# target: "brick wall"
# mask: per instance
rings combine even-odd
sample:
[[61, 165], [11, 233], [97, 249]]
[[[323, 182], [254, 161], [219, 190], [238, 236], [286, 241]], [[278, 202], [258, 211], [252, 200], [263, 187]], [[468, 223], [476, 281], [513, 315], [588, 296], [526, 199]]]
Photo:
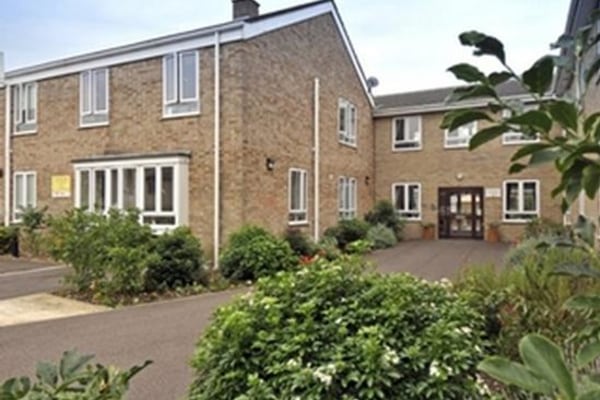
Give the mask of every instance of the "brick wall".
[[[438, 224], [438, 187], [478, 187], [502, 189], [504, 179], [540, 179], [541, 216], [558, 221], [562, 219], [558, 200], [551, 197], [550, 193], [558, 183], [558, 177], [551, 165], [528, 169], [517, 175], [508, 175], [509, 161], [511, 156], [519, 147], [515, 145], [503, 145], [500, 138], [489, 143], [472, 152], [467, 149], [444, 149], [444, 131], [439, 128], [443, 116], [442, 112], [422, 115], [423, 141], [421, 151], [392, 152], [392, 118], [379, 118], [375, 120], [376, 163], [375, 172], [377, 177], [376, 190], [377, 199], [391, 199], [391, 185], [396, 182], [420, 182], [422, 186], [422, 222], [430, 222]], [[484, 224], [502, 221], [502, 198], [489, 198], [484, 198]], [[505, 240], [513, 240], [521, 235], [524, 224], [505, 223], [500, 228], [501, 234]], [[421, 225], [417, 222], [409, 222], [406, 227], [407, 238], [418, 238], [421, 233]]]

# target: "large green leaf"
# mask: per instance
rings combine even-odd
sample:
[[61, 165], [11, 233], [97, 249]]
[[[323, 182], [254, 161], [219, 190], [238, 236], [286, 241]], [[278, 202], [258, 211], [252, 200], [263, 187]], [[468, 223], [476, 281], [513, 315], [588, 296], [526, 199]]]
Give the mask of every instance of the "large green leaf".
[[586, 166], [583, 172], [582, 185], [588, 197], [593, 198], [599, 190], [600, 186], [600, 168], [593, 164]]
[[600, 112], [596, 112], [586, 117], [584, 123], [584, 133], [587, 135], [592, 136], [596, 139], [599, 139], [596, 135], [597, 132], [600, 133], [600, 130], [596, 130], [597, 125], [600, 120]]
[[91, 360], [94, 358], [94, 355], [82, 355], [74, 350], [64, 352], [59, 364], [59, 371], [60, 377], [64, 380], [71, 378], [71, 376], [77, 372], [83, 367]]
[[537, 110], [531, 110], [522, 114], [509, 118], [506, 122], [510, 124], [521, 125], [528, 127], [541, 132], [548, 133], [552, 126], [552, 120], [545, 112]]
[[564, 307], [571, 310], [590, 311], [600, 311], [600, 295], [595, 295], [591, 294], [589, 295], [578, 295], [574, 296], [569, 299], [564, 303]]
[[474, 31], [468, 31], [470, 32], [465, 32], [459, 35], [459, 39], [462, 45], [472, 46], [476, 48], [473, 54], [477, 56], [486, 55], [493, 55], [503, 64], [505, 64], [506, 60], [503, 43], [494, 37], [486, 35], [480, 32]]
[[505, 82], [514, 77], [511, 73], [502, 71], [504, 72], [493, 72], [488, 75], [488, 81], [489, 81], [491, 85], [495, 86]]
[[453, 73], [456, 78], [468, 82], [486, 82], [487, 78], [485, 74], [476, 67], [470, 64], [466, 63], [460, 63], [448, 68], [448, 71]]
[[551, 115], [563, 128], [568, 129], [572, 131], [577, 131], [578, 113], [575, 103], [568, 102], [563, 100], [555, 100], [547, 104], [548, 109]]
[[519, 163], [513, 163], [509, 168], [509, 174], [515, 174], [519, 173], [527, 168], [527, 165], [526, 165]]
[[551, 56], [544, 56], [534, 63], [532, 67], [523, 73], [522, 80], [528, 86], [530, 90], [540, 95], [542, 95], [548, 91], [552, 83], [553, 78], [554, 62]]
[[36, 373], [36, 377], [43, 383], [51, 387], [53, 387], [57, 384], [58, 380], [58, 370], [56, 366], [50, 363], [46, 362], [41, 362], [37, 364]]
[[572, 376], [564, 361], [560, 348], [555, 344], [543, 336], [535, 334], [526, 335], [520, 342], [519, 349], [522, 358], [527, 368], [537, 375], [557, 388], [564, 400], [575, 400], [576, 396], [576, 390], [574, 381]]
[[[590, 67], [585, 73], [585, 79], [586, 85], [590, 85], [589, 84], [593, 77], [597, 74], [600, 69], [600, 58], [597, 58]], [[600, 77], [599, 77], [596, 83], [600, 82]]]
[[3, 383], [2, 387], [0, 387], [0, 400], [19, 400], [25, 398], [31, 390], [31, 383], [28, 377], [21, 377], [19, 378], [12, 378]]
[[478, 365], [478, 369], [495, 379], [509, 385], [514, 385], [529, 391], [540, 394], [550, 394], [554, 391], [552, 385], [548, 382], [535, 375], [524, 366], [518, 363], [512, 362], [504, 358], [495, 356], [487, 358]]
[[529, 165], [532, 166], [554, 161], [560, 156], [561, 150], [557, 148], [547, 148], [533, 152], [529, 161]]
[[446, 100], [448, 103], [470, 99], [475, 98], [498, 98], [498, 96], [494, 89], [486, 85], [473, 85], [469, 86], [461, 87], [455, 89], [448, 97]]
[[473, 150], [482, 145], [496, 138], [509, 131], [511, 129], [505, 125], [495, 125], [478, 131], [469, 141], [469, 149]]
[[554, 147], [553, 145], [548, 143], [534, 143], [528, 144], [523, 146], [516, 151], [511, 158], [511, 161], [516, 161], [532, 154], [532, 153]]
[[580, 348], [577, 354], [577, 367], [581, 368], [594, 361], [600, 356], [600, 341], [593, 341], [595, 342], [588, 343]]
[[457, 129], [459, 127], [475, 121], [483, 120], [492, 121], [492, 119], [487, 113], [483, 111], [471, 110], [457, 110], [445, 114], [440, 128], [451, 130], [450, 131]]
[[574, 234], [590, 246], [593, 247], [595, 243], [596, 225], [592, 221], [592, 220], [580, 215], [577, 219], [576, 223], [573, 226], [573, 230]]
[[[594, 268], [587, 264], [577, 264], [573, 265], [562, 265], [555, 268], [554, 274], [559, 275], [569, 276], [579, 278], [593, 278], [600, 279], [600, 271]], [[575, 300], [575, 297], [569, 300], [565, 303], [565, 307], [569, 306], [569, 302]], [[600, 299], [598, 303], [600, 309]], [[577, 301], [573, 304], [578, 305]]]

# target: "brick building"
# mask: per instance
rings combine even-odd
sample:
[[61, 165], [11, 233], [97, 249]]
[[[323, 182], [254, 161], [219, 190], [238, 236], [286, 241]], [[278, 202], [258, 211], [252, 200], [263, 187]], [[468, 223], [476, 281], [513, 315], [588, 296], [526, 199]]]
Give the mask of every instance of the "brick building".
[[[517, 236], [525, 221], [534, 216], [561, 217], [557, 206], [548, 198], [555, 179], [550, 170], [531, 171], [519, 177], [507, 177], [508, 159], [515, 147], [500, 142], [472, 154], [464, 149], [464, 140], [475, 131], [466, 129], [446, 135], [439, 128], [446, 89], [374, 98], [333, 0], [322, 0], [262, 15], [255, 0], [233, 0], [233, 18], [230, 22], [7, 72], [0, 93], [0, 121], [6, 129], [0, 153], [3, 173], [0, 200], [6, 224], [19, 220], [21, 206], [48, 207], [53, 214], [76, 206], [92, 210], [135, 207], [141, 209], [141, 220], [158, 231], [188, 224], [213, 254], [232, 231], [245, 223], [257, 223], [279, 233], [293, 225], [316, 237], [339, 219], [364, 216], [377, 199], [392, 199], [400, 214], [409, 220], [409, 238], [418, 236], [418, 221], [436, 223], [441, 237], [480, 237], [487, 222], [504, 221], [503, 232], [508, 238]], [[443, 198], [445, 209], [454, 210], [452, 219], [442, 218], [439, 201]], [[507, 96], [520, 96], [510, 88]]]

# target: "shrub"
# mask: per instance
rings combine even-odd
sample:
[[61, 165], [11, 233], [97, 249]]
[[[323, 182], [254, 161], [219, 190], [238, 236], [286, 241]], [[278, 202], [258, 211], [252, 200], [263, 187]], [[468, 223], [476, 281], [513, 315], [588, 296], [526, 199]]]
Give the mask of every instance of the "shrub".
[[95, 399], [118, 400], [124, 399], [131, 379], [149, 365], [152, 361], [147, 361], [140, 366], [135, 366], [125, 371], [121, 371], [113, 367], [106, 367], [100, 364], [91, 364], [93, 356], [81, 355], [74, 351], [66, 351], [57, 365], [47, 362], [39, 363], [36, 372], [37, 381], [32, 383], [28, 377], [12, 378], [4, 382], [0, 388], [0, 398], [4, 400], [51, 400]]
[[532, 238], [547, 237], [571, 237], [572, 235], [571, 229], [567, 226], [564, 225], [545, 218], [535, 218], [528, 222], [525, 228], [524, 237], [526, 239]]
[[316, 254], [321, 257], [325, 258], [327, 260], [332, 261], [337, 259], [341, 257], [342, 253], [335, 238], [330, 236], [324, 236], [316, 245]]
[[162, 290], [191, 285], [197, 283], [207, 284], [207, 276], [206, 272], [203, 268], [203, 254], [200, 242], [187, 227], [180, 227], [170, 232], [157, 236], [154, 240], [152, 251], [157, 254], [149, 263], [145, 278], [146, 280], [146, 289], [151, 291]]
[[367, 239], [372, 242], [375, 249], [383, 249], [392, 247], [397, 244], [397, 238], [393, 230], [385, 225], [380, 223], [378, 223], [370, 228], [367, 234]]
[[19, 255], [18, 242], [19, 232], [19, 228], [15, 226], [7, 226], [3, 227], [0, 227], [0, 254], [9, 254], [15, 257]]
[[380, 200], [375, 205], [373, 209], [365, 215], [365, 220], [372, 225], [377, 226], [375, 225], [382, 224], [391, 229], [394, 233], [397, 240], [401, 240], [403, 237], [403, 231], [405, 223], [398, 215], [392, 203], [386, 200]]
[[21, 250], [31, 256], [36, 257], [42, 255], [43, 251], [43, 240], [42, 231], [46, 224], [47, 220], [47, 207], [40, 209], [29, 206], [22, 209], [20, 227], [21, 240], [19, 241]]
[[345, 249], [348, 244], [355, 241], [365, 239], [369, 230], [370, 226], [367, 222], [357, 219], [341, 220], [336, 226], [327, 229], [324, 234], [325, 236], [334, 237], [337, 241], [338, 245], [341, 249]]
[[296, 255], [301, 256], [306, 256], [310, 257], [314, 255], [316, 251], [316, 246], [308, 236], [301, 231], [296, 229], [288, 229], [285, 234], [284, 238], [288, 243]]
[[349, 243], [346, 247], [346, 251], [348, 254], [363, 255], [367, 254], [372, 251], [374, 245], [370, 240], [366, 239], [362, 239]]
[[407, 275], [384, 276], [365, 272], [358, 262], [346, 257], [332, 263], [320, 261], [297, 272], [280, 273], [273, 277], [260, 280], [253, 292], [218, 310], [211, 325], [199, 342], [192, 363], [196, 374], [188, 395], [191, 400], [220, 399], [476, 399], [486, 398], [477, 394], [475, 367], [480, 358], [482, 318], [473, 308], [444, 288]]
[[91, 292], [107, 298], [122, 294], [133, 294], [143, 291], [145, 280], [144, 274], [149, 264], [156, 256], [151, 250], [152, 234], [150, 227], [138, 223], [138, 213], [134, 211], [122, 212], [112, 209], [107, 216], [86, 212], [82, 210], [71, 210], [63, 216], [49, 219], [49, 249], [53, 258], [72, 267], [72, 271], [65, 279], [66, 283], [79, 292]]
[[287, 242], [272, 235], [260, 228], [247, 226], [231, 236], [228, 244], [222, 253], [220, 261], [220, 269], [225, 278], [237, 281], [255, 280], [261, 277], [271, 275], [279, 271], [289, 270], [298, 264], [298, 259]]

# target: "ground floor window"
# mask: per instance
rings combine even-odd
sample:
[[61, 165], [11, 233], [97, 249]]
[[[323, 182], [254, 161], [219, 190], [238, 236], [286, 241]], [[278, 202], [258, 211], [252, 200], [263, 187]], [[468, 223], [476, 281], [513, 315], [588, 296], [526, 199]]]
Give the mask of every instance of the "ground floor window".
[[75, 206], [86, 210], [105, 213], [111, 208], [122, 209], [139, 209], [141, 222], [150, 225], [156, 229], [167, 228], [185, 224], [187, 215], [187, 158], [181, 157], [172, 158], [86, 162], [75, 165], [76, 182], [76, 191]]
[[289, 180], [288, 184], [289, 192], [289, 225], [307, 223], [308, 219], [308, 205], [307, 171], [302, 169], [297, 169], [293, 168], [289, 170]]
[[37, 192], [36, 173], [31, 171], [23, 172], [24, 171], [14, 172], [14, 190], [13, 194], [14, 199], [13, 216], [13, 221], [17, 222], [21, 220], [22, 216], [24, 210], [30, 207], [36, 207]]
[[535, 180], [513, 180], [504, 182], [503, 199], [503, 220], [511, 222], [525, 222], [539, 216], [539, 182]]
[[356, 217], [357, 203], [357, 184], [355, 178], [345, 177], [340, 177], [338, 181], [338, 211], [339, 219], [351, 219]]
[[400, 217], [409, 220], [421, 220], [421, 184], [417, 183], [396, 183], [392, 185], [392, 201], [397, 212]]

